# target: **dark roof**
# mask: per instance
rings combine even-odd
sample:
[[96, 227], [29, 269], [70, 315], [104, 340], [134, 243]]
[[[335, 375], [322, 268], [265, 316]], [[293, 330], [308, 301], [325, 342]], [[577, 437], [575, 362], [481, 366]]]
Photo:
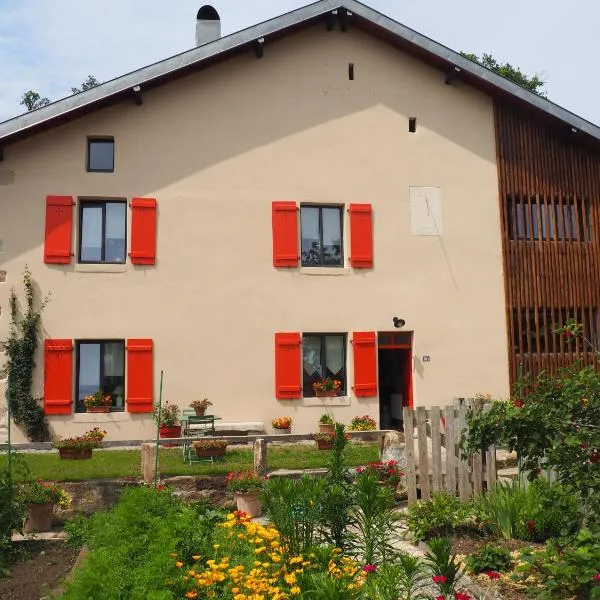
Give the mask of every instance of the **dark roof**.
[[501, 97], [530, 109], [575, 133], [581, 132], [600, 142], [600, 128], [552, 102], [525, 89], [451, 50], [355, 0], [321, 0], [309, 5], [124, 75], [83, 92], [52, 103], [46, 106], [0, 123], [0, 146], [68, 121], [86, 113], [138, 94], [195, 70], [203, 68], [257, 44], [281, 37], [294, 30], [322, 20], [330, 26], [338, 19], [342, 26], [356, 27], [368, 31], [460, 79], [496, 97]]

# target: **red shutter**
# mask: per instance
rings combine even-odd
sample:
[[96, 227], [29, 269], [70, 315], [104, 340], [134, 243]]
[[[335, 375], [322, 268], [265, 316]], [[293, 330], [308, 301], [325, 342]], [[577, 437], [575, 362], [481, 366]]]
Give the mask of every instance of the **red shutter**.
[[46, 203], [45, 241], [44, 250], [44, 262], [54, 264], [69, 264], [71, 261], [71, 250], [73, 207], [73, 198], [70, 196], [47, 196]]
[[127, 411], [133, 413], [148, 413], [153, 411], [153, 341], [150, 339], [129, 339], [126, 346], [127, 352], [127, 387], [126, 391], [127, 403]]
[[353, 268], [373, 268], [373, 239], [372, 208], [370, 204], [350, 204], [349, 210], [350, 216], [350, 232], [351, 236], [350, 257], [350, 263]]
[[72, 382], [73, 348], [72, 339], [47, 339], [44, 343], [44, 413], [49, 415], [58, 414], [72, 414]]
[[296, 332], [292, 333], [275, 333], [275, 374], [276, 398], [281, 399], [296, 399], [302, 397], [301, 374], [301, 337], [299, 333]]
[[157, 203], [155, 198], [133, 198], [131, 203], [132, 213], [131, 236], [131, 248], [130, 255], [132, 264], [147, 265], [154, 265], [156, 262], [156, 245]]
[[272, 209], [273, 251], [273, 263], [274, 267], [297, 267], [299, 255], [298, 246], [298, 210], [295, 202], [272, 202]]
[[372, 397], [377, 395], [377, 384], [376, 337], [375, 332], [353, 332], [353, 339], [354, 369], [354, 392], [357, 397]]

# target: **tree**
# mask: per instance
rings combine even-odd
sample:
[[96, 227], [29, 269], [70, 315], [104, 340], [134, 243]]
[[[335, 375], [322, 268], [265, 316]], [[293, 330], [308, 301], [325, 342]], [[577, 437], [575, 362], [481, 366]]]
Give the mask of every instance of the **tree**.
[[[25, 106], [29, 112], [30, 111], [40, 108], [49, 104], [51, 100], [45, 97], [41, 97], [39, 93], [30, 89], [29, 91], [25, 92], [21, 98], [20, 105]], [[82, 83], [80, 88], [75, 87], [71, 87], [72, 94], [77, 94], [102, 84], [93, 75], [89, 75], [83, 83]]]
[[41, 97], [39, 93], [32, 90], [29, 90], [23, 94], [21, 99], [20, 104], [26, 107], [28, 112], [40, 108], [49, 104], [50, 100], [45, 97]]
[[75, 87], [71, 87], [72, 94], [77, 94], [97, 86], [101, 84], [101, 82], [97, 80], [94, 76], [90, 74], [84, 82], [82, 83], [80, 88]]
[[537, 75], [529, 77], [518, 68], [513, 66], [509, 63], [499, 63], [492, 55], [484, 53], [479, 58], [476, 54], [461, 52], [462, 56], [510, 80], [524, 88], [543, 97], [547, 96], [541, 88], [547, 83]]

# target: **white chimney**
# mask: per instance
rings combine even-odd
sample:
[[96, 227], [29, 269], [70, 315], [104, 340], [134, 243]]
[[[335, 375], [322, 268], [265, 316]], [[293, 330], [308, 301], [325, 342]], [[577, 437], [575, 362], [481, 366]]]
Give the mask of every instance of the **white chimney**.
[[196, 46], [200, 46], [207, 43], [217, 40], [221, 37], [221, 23], [219, 15], [215, 8], [209, 5], [204, 5], [199, 10], [197, 14], [196, 31]]

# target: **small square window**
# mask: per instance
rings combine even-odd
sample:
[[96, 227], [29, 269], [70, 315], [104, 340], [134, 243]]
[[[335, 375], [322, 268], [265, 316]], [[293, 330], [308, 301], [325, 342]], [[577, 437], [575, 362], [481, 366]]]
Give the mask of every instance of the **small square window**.
[[116, 411], [123, 410], [125, 393], [125, 344], [123, 340], [101, 340], [97, 341], [77, 341], [76, 346], [76, 412], [86, 412], [84, 398], [99, 391], [111, 396], [111, 402], [110, 411]]
[[343, 267], [343, 214], [341, 206], [323, 206], [303, 205], [300, 212], [301, 224], [301, 259], [303, 267]]
[[346, 390], [346, 334], [304, 334], [302, 339], [303, 361], [303, 397], [314, 397], [316, 393], [312, 386], [315, 382], [325, 378], [333, 378], [341, 382], [341, 387], [337, 394], [344, 395]]
[[79, 263], [95, 263], [124, 264], [126, 257], [126, 201], [82, 201], [80, 205], [79, 232]]
[[114, 138], [93, 138], [88, 140], [87, 167], [87, 172], [114, 172]]

